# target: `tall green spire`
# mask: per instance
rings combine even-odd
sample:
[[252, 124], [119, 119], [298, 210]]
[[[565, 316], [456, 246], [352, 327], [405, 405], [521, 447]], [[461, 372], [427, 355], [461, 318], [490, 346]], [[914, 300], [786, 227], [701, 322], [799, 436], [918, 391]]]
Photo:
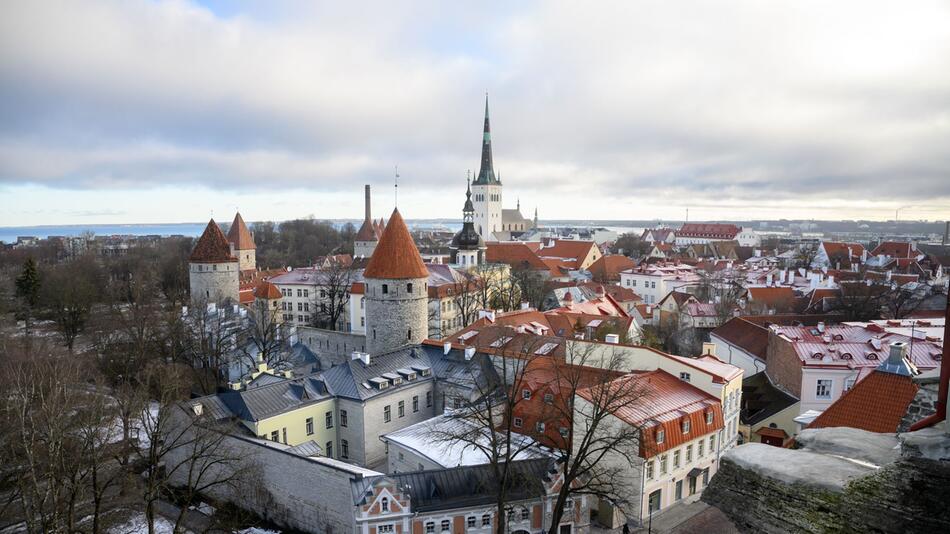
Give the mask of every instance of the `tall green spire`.
[[500, 185], [500, 181], [496, 176], [493, 167], [490, 127], [489, 115], [488, 96], [486, 92], [484, 125], [483, 130], [483, 139], [480, 171], [473, 185]]

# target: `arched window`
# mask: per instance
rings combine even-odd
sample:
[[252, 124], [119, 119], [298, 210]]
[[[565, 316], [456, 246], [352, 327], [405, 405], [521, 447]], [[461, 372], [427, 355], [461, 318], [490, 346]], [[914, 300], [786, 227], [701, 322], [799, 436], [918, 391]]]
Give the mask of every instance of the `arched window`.
[[381, 499], [381, 510], [384, 512], [389, 512], [389, 500], [386, 496]]

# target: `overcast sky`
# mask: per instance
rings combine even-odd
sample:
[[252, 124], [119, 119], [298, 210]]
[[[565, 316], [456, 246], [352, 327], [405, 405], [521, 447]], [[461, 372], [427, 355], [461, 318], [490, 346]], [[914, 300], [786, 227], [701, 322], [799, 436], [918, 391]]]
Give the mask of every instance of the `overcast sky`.
[[400, 166], [399, 208], [407, 218], [460, 217], [467, 169], [477, 172], [485, 91], [490, 93], [496, 171], [502, 175], [506, 208], [519, 198], [526, 216], [538, 205], [541, 218], [600, 219], [681, 219], [689, 207], [691, 219], [726, 220], [755, 218], [890, 219], [937, 219], [950, 217], [950, 1], [792, 1], [454, 2], [313, 2], [63, 1], [22, 0], [0, 3], [0, 226], [121, 222], [180, 222], [230, 218], [238, 206], [247, 220], [362, 217], [362, 183], [374, 184], [376, 215], [387, 215], [393, 204], [393, 166]]

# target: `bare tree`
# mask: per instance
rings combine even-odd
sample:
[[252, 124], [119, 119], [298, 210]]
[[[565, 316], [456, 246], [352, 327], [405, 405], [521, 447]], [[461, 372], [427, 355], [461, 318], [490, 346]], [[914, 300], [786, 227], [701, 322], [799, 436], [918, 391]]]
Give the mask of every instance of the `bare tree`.
[[445, 443], [461, 443], [481, 453], [490, 467], [496, 498], [496, 512], [495, 533], [502, 534], [506, 531], [507, 500], [510, 489], [518, 482], [512, 462], [522, 456], [535, 442], [530, 439], [523, 439], [522, 435], [541, 437], [529, 429], [517, 428], [520, 408], [530, 400], [522, 394], [531, 379], [532, 368], [530, 362], [544, 338], [522, 334], [514, 337], [509, 329], [486, 329], [479, 338], [496, 337], [505, 346], [504, 353], [491, 358], [483, 354], [477, 355], [479, 365], [469, 376], [449, 384], [450, 388], [471, 391], [466, 406], [452, 412], [452, 416], [465, 422], [449, 431], [435, 431], [431, 439]]
[[318, 287], [314, 287], [312, 304], [316, 312], [311, 316], [314, 326], [333, 330], [345, 330], [345, 318], [348, 312], [352, 284], [356, 279], [356, 270], [352, 263], [336, 257], [328, 257], [325, 265], [315, 273], [318, 278]]
[[829, 312], [841, 314], [844, 321], [865, 321], [880, 318], [890, 291], [890, 285], [878, 283], [868, 281], [844, 282], [840, 284], [841, 294], [832, 301]]
[[568, 342], [565, 361], [553, 360], [555, 379], [551, 384], [556, 391], [553, 402], [547, 403], [547, 417], [562, 424], [567, 433], [560, 451], [563, 478], [553, 510], [549, 534], [557, 534], [567, 500], [576, 495], [593, 497], [624, 506], [629, 504], [631, 494], [628, 474], [639, 466], [634, 459], [640, 456], [641, 428], [620, 419], [616, 414], [636, 412], [639, 406], [650, 401], [650, 397], [638, 381], [622, 378], [627, 367], [626, 358], [615, 348], [603, 348], [598, 344]]
[[95, 300], [95, 288], [82, 276], [75, 276], [66, 266], [51, 270], [47, 275], [42, 290], [42, 299], [44, 306], [48, 311], [56, 324], [64, 345], [72, 352], [76, 338], [85, 328], [90, 310]]
[[244, 337], [247, 341], [240, 346], [240, 350], [246, 362], [252, 369], [260, 363], [264, 363], [273, 368], [284, 362], [286, 355], [286, 334], [281, 317], [281, 309], [276, 306], [268, 307], [265, 300], [256, 299], [248, 316], [248, 325]]

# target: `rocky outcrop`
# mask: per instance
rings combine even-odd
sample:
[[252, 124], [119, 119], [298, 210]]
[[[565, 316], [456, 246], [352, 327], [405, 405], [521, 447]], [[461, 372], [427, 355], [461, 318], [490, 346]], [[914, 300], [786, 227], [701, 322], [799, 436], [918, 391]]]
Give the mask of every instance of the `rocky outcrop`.
[[935, 413], [939, 386], [939, 368], [936, 368], [915, 377], [913, 380], [919, 387], [918, 391], [908, 408], [898, 427], [898, 432], [904, 432], [908, 431], [911, 425]]
[[907, 434], [876, 434], [848, 428], [830, 428], [804, 431], [796, 438], [803, 448], [793, 450], [752, 443], [733, 448], [722, 457], [719, 470], [701, 499], [721, 510], [744, 532], [784, 533], [845, 532], [910, 533], [950, 532], [950, 508], [946, 504], [950, 495], [950, 438], [943, 423], [937, 427]]

